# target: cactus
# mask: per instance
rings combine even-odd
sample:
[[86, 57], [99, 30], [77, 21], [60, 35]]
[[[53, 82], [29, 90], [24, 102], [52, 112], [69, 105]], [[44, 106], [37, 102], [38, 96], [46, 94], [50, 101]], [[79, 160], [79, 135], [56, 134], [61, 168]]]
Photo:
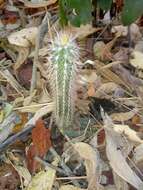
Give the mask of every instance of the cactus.
[[76, 78], [77, 64], [79, 61], [79, 49], [73, 37], [68, 33], [64, 31], [59, 32], [61, 33], [57, 33], [56, 37], [52, 40], [50, 46], [49, 51], [50, 49], [49, 56], [49, 63], [50, 65], [49, 70], [51, 74], [50, 77], [50, 81], [52, 93], [52, 96], [55, 103], [54, 114], [55, 120], [57, 125], [62, 133], [64, 133], [72, 123], [73, 119], [74, 111], [76, 96]]

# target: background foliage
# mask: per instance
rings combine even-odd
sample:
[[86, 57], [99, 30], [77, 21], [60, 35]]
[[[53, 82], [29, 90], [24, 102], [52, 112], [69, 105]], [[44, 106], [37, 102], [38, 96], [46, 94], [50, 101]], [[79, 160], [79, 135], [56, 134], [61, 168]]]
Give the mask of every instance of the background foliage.
[[[98, 7], [105, 11], [111, 10], [110, 9], [113, 2], [112, 0], [83, 0], [59, 0], [59, 5], [60, 9], [59, 11], [61, 24], [63, 25], [67, 24], [68, 21], [72, 24], [76, 26], [80, 26], [81, 24], [85, 24], [91, 21], [92, 19], [92, 11], [93, 11], [92, 7], [92, 3], [96, 3]], [[137, 18], [143, 14], [143, 0], [134, 0], [136, 1], [130, 0], [124, 0], [122, 9], [121, 15], [121, 21], [122, 21], [124, 25], [128, 25], [135, 21]]]

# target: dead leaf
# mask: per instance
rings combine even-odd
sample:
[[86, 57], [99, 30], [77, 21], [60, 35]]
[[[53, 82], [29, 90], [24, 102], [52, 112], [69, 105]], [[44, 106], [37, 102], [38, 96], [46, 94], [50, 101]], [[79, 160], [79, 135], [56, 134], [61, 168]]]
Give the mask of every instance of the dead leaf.
[[111, 68], [103, 69], [102, 71], [102, 69], [105, 65], [105, 64], [99, 61], [94, 61], [93, 63], [97, 71], [96, 70], [97, 75], [100, 75], [109, 81], [116, 83], [119, 85], [123, 85], [125, 87], [129, 90], [131, 90], [130, 86], [126, 83], [125, 84], [124, 80], [120, 77], [114, 72], [109, 69]]
[[28, 114], [26, 113], [20, 113], [19, 112], [20, 122], [15, 125], [13, 129], [13, 133], [16, 133], [21, 131], [26, 123], [27, 123], [28, 119]]
[[114, 92], [119, 89], [119, 87], [116, 83], [112, 82], [107, 82], [109, 83], [105, 83], [100, 86], [96, 91], [95, 93], [95, 97], [100, 98], [107, 98], [107, 94], [108, 95]]
[[[136, 41], [142, 38], [140, 37], [142, 36], [139, 28], [137, 24], [134, 23], [130, 25], [130, 31], [131, 39], [134, 41]], [[122, 36], [127, 36], [128, 32], [128, 27], [127, 26], [119, 25], [118, 26], [114, 26], [112, 29], [112, 33], [120, 32]]]
[[35, 156], [39, 155], [38, 154], [37, 150], [35, 146], [36, 145], [31, 144], [30, 146], [26, 148], [26, 164], [28, 169], [31, 174], [35, 173], [40, 168], [41, 164], [37, 161], [35, 160]]
[[31, 27], [29, 28], [25, 28], [19, 31], [13, 33], [8, 36], [8, 39], [9, 43], [14, 45], [27, 48], [31, 46], [34, 46], [36, 42], [36, 38], [38, 33], [38, 28], [36, 27]]
[[95, 97], [95, 87], [93, 83], [91, 83], [88, 85], [88, 89], [87, 93], [89, 97]]
[[142, 141], [137, 134], [138, 133], [133, 130], [127, 125], [119, 125], [115, 124], [112, 126], [114, 131], [121, 135], [123, 135], [129, 140], [132, 142], [139, 144], [143, 143], [143, 139]]
[[16, 90], [22, 97], [24, 92], [23, 88], [14, 77], [9, 71], [10, 70], [4, 69], [6, 70], [0, 70], [0, 73], [3, 77], [4, 78], [8, 81], [15, 90]]
[[101, 28], [94, 28], [91, 24], [88, 24], [84, 25], [79, 26], [81, 27], [68, 26], [67, 30], [79, 39], [82, 39], [92, 34], [93, 33], [94, 33], [101, 30]]
[[133, 160], [134, 160], [136, 164], [141, 163], [142, 163], [143, 159], [143, 144], [141, 144], [137, 146], [134, 150]]
[[94, 44], [93, 49], [94, 56], [98, 59], [102, 61], [112, 60], [112, 55], [111, 50], [116, 41], [120, 35], [120, 34], [117, 33], [115, 37], [112, 39], [114, 40], [112, 40], [106, 44], [102, 41], [99, 41]]
[[[124, 140], [123, 139], [121, 135], [118, 131], [116, 127], [123, 128], [118, 125], [117, 124], [115, 128], [114, 125], [116, 124], [113, 124], [109, 117], [106, 116], [106, 118], [104, 118], [105, 127], [106, 141], [106, 152], [110, 165], [115, 173], [118, 175], [123, 179], [134, 187], [138, 189], [142, 189], [143, 185], [143, 184], [142, 180], [138, 177], [128, 164], [126, 160], [125, 154], [128, 152], [123, 143], [123, 145], [120, 143]], [[128, 129], [128, 125], [127, 127], [122, 127]], [[128, 145], [129, 147], [129, 143], [127, 143]], [[124, 151], [123, 149], [122, 147], [124, 147]], [[113, 130], [115, 130], [116, 128], [116, 131]]]
[[31, 180], [31, 175], [28, 170], [28, 169], [22, 166], [17, 165], [13, 165], [13, 166], [18, 173], [20, 177], [22, 177], [24, 180], [24, 185], [27, 186]]
[[28, 57], [29, 53], [29, 48], [25, 47], [27, 48], [23, 47], [15, 47], [15, 48], [18, 52], [18, 56], [15, 64], [14, 65], [14, 70], [16, 70], [25, 62]]
[[127, 121], [133, 118], [138, 112], [138, 111], [135, 107], [134, 109], [128, 112], [118, 113], [114, 113], [109, 116], [111, 117], [113, 121], [121, 121], [119, 122]]
[[97, 159], [97, 153], [91, 146], [86, 143], [80, 142], [78, 142], [73, 145], [75, 149], [84, 160], [85, 162], [86, 171], [87, 175], [88, 185], [88, 190], [96, 189], [100, 186], [98, 180], [99, 180], [98, 177], [99, 177], [97, 171], [97, 164], [98, 166]]
[[131, 65], [135, 67], [135, 68], [142, 69], [143, 69], [143, 64], [142, 63], [143, 57], [143, 53], [138, 51], [133, 51], [132, 56], [135, 58], [131, 59], [130, 60]]
[[129, 186], [126, 181], [125, 181], [113, 171], [114, 182], [116, 187], [116, 190], [129, 190]]
[[51, 146], [50, 133], [49, 129], [46, 129], [44, 123], [44, 121], [40, 119], [38, 120], [37, 120], [35, 128], [32, 131], [32, 139], [33, 143], [35, 146], [37, 150], [38, 154], [38, 156], [42, 157], [46, 154], [48, 150]]
[[1, 143], [11, 134], [13, 129], [15, 125], [15, 121], [17, 117], [15, 114], [15, 113], [12, 112], [7, 118], [6, 117], [2, 123], [1, 122], [0, 129], [0, 143]]
[[[52, 190], [53, 183], [54, 185], [56, 171], [48, 167], [47, 166], [47, 171], [41, 171], [35, 175], [32, 179], [32, 180], [26, 189], [27, 190]], [[57, 166], [59, 161], [60, 160], [56, 159], [51, 163], [56, 166]]]

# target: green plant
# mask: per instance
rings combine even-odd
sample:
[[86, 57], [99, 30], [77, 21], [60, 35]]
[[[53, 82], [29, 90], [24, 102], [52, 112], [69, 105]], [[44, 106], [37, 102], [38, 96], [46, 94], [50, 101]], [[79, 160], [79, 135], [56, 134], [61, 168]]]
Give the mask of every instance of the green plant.
[[[68, 21], [72, 24], [76, 26], [80, 26], [81, 24], [85, 24], [91, 21], [92, 19], [92, 3], [96, 3], [97, 7], [101, 8], [101, 9], [106, 11], [110, 10], [113, 0], [59, 0], [59, 11], [61, 24], [64, 25], [68, 23]], [[135, 20], [143, 14], [143, 0], [134, 0], [136, 1], [130, 0], [124, 0], [124, 5], [121, 14], [121, 19], [124, 25], [128, 25], [135, 21]], [[115, 2], [118, 3], [118, 1]]]
[[61, 33], [57, 33], [56, 37], [52, 40], [50, 50], [50, 55], [49, 59], [50, 67], [50, 71], [51, 75], [50, 80], [51, 87], [53, 99], [55, 103], [54, 111], [54, 115], [56, 122], [56, 123], [59, 127], [62, 133], [64, 133], [67, 128], [72, 124], [74, 111], [76, 95], [76, 66], [79, 60], [79, 49], [73, 38], [69, 33], [65, 32], [59, 32]]

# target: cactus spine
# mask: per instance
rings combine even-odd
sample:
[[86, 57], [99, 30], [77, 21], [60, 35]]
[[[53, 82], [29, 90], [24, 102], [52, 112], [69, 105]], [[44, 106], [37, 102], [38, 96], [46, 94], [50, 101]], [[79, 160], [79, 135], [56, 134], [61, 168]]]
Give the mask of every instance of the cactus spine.
[[51, 75], [50, 80], [52, 92], [53, 99], [55, 103], [54, 116], [57, 124], [62, 132], [63, 134], [65, 129], [66, 129], [72, 124], [74, 111], [76, 95], [76, 74], [77, 64], [79, 60], [79, 49], [72, 36], [65, 32], [59, 32], [61, 33], [57, 33], [56, 37], [52, 40], [50, 48], [49, 60], [50, 66], [50, 71]]

